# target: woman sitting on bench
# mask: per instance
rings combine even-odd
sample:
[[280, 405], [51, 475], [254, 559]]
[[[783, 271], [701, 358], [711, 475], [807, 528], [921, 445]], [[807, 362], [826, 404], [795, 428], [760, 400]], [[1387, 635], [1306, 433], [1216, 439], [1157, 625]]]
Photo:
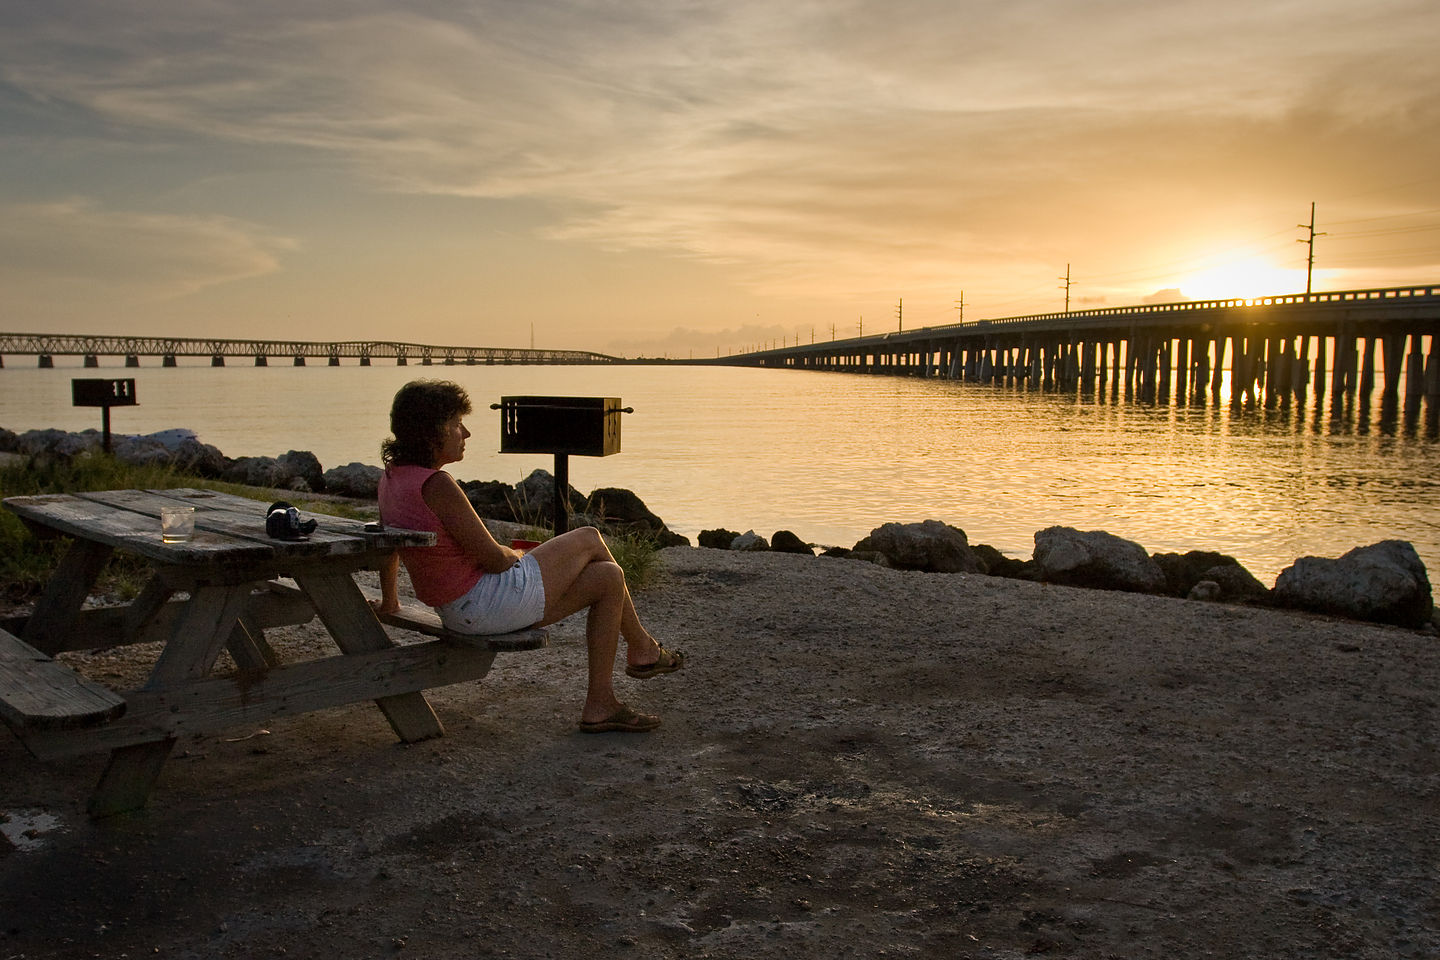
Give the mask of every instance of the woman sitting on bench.
[[[467, 392], [456, 383], [423, 379], [403, 386], [395, 395], [390, 414], [392, 436], [381, 445], [385, 472], [379, 487], [380, 516], [385, 525], [436, 533], [436, 546], [400, 549], [418, 599], [435, 608], [446, 628], [464, 634], [496, 634], [549, 625], [587, 608], [588, 689], [579, 725], [583, 732], [645, 732], [660, 725], [660, 717], [635, 712], [617, 699], [611, 681], [620, 637], [627, 643], [627, 675], [644, 679], [681, 669], [684, 656], [665, 650], [640, 623], [621, 571], [596, 528], [573, 529], [522, 553], [498, 543], [475, 512], [460, 485], [441, 467], [462, 460], [468, 431], [462, 419], [473, 410]], [[382, 572], [381, 613], [398, 610], [398, 562], [394, 560]]]

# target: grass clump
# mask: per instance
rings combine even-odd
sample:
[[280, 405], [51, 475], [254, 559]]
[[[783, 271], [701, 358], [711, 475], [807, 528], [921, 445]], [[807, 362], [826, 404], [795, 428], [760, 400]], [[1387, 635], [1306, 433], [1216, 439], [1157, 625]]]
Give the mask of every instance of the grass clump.
[[623, 570], [628, 584], [634, 589], [643, 589], [653, 582], [660, 568], [657, 544], [654, 538], [645, 534], [627, 533], [616, 536], [607, 537], [608, 546], [617, 563]]

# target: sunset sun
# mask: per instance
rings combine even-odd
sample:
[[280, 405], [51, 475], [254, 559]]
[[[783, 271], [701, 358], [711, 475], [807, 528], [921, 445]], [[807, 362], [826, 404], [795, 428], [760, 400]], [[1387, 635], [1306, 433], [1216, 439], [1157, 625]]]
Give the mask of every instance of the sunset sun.
[[1301, 292], [1305, 289], [1304, 269], [1279, 267], [1265, 257], [1247, 253], [1243, 253], [1229, 261], [1208, 269], [1188, 275], [1179, 285], [1182, 294], [1193, 300], [1244, 299]]

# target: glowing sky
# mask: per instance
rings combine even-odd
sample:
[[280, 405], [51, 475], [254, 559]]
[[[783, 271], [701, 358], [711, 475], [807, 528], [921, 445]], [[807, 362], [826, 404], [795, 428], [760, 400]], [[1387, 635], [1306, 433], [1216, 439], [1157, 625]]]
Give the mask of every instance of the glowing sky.
[[1431, 0], [995, 0], [722, 0], [501, 0], [458, 2], [3, 0], [0, 16], [0, 330], [409, 341], [706, 356], [786, 337], [827, 339], [896, 328], [934, 324], [973, 319], [1062, 309], [1069, 264], [1071, 307], [1302, 291], [1311, 201], [1317, 203], [1316, 290], [1440, 282], [1440, 5]]

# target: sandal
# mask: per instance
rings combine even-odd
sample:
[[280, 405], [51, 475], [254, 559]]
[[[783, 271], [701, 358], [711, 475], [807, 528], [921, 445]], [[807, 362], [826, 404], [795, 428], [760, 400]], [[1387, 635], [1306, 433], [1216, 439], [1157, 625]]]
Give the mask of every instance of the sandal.
[[646, 732], [654, 729], [660, 725], [661, 719], [657, 716], [642, 714], [623, 704], [619, 710], [603, 720], [597, 721], [579, 721], [579, 730], [584, 733], [624, 732], [629, 733]]
[[660, 646], [658, 659], [652, 663], [641, 665], [627, 665], [625, 671], [628, 676], [640, 679], [647, 679], [667, 673], [676, 671], [683, 668], [685, 657], [682, 652], [671, 652]]

